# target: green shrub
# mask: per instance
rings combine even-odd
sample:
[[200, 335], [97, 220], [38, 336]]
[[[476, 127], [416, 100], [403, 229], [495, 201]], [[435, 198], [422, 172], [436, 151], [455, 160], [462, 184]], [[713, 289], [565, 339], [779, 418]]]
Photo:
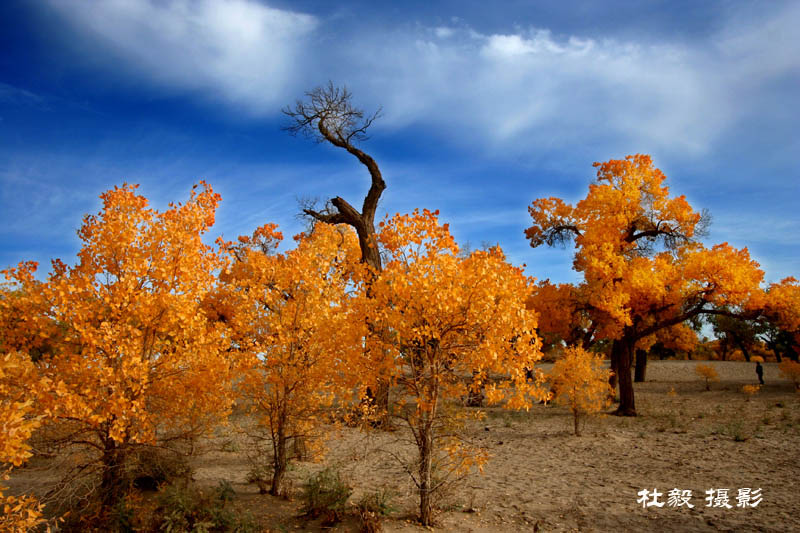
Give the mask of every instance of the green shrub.
[[366, 494], [362, 497], [356, 505], [356, 510], [360, 518], [361, 530], [364, 533], [378, 533], [382, 531], [382, 518], [388, 516], [396, 510], [391, 501], [393, 497], [393, 493], [383, 488], [382, 490]]
[[200, 533], [215, 532], [254, 533], [259, 530], [250, 515], [241, 516], [225, 505], [234, 499], [235, 494], [229, 482], [221, 481], [214, 491], [213, 496], [191, 486], [181, 485], [170, 485], [163, 488], [159, 495], [159, 505], [157, 511], [157, 522], [159, 531], [166, 533]]
[[397, 510], [393, 505], [392, 501], [394, 494], [390, 491], [386, 489], [382, 489], [378, 491], [365, 494], [358, 502], [356, 505], [357, 509], [371, 512], [381, 516], [388, 516]]
[[344, 482], [338, 472], [330, 468], [326, 468], [307, 479], [303, 486], [304, 513], [313, 518], [322, 516], [324, 523], [329, 525], [340, 521], [344, 513], [346, 503], [352, 492], [352, 488]]
[[266, 494], [269, 492], [271, 485], [271, 480], [273, 472], [273, 469], [271, 465], [263, 464], [254, 464], [248, 472], [246, 479], [248, 483], [255, 483], [259, 488], [259, 494]]

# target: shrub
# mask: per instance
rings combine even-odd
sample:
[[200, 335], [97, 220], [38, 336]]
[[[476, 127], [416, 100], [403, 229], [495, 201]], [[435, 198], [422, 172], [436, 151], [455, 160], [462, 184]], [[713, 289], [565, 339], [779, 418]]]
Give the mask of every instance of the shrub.
[[699, 364], [695, 367], [695, 371], [700, 378], [705, 380], [706, 390], [709, 391], [710, 389], [710, 382], [714, 381], [718, 381], [718, 375], [716, 371], [712, 366], [703, 364]]
[[782, 375], [793, 382], [796, 389], [800, 390], [800, 363], [787, 359], [785, 359], [779, 364], [779, 368]]
[[355, 506], [359, 509], [364, 509], [379, 515], [382, 516], [388, 516], [396, 510], [392, 502], [394, 495], [389, 489], [382, 489], [381, 490], [365, 494]]
[[271, 465], [261, 464], [254, 464], [248, 472], [246, 482], [256, 484], [259, 488], [259, 494], [268, 494], [271, 485], [272, 469]]
[[756, 394], [760, 391], [760, 385], [744, 385], [741, 390], [746, 395], [748, 402], [750, 399], [750, 397]]
[[221, 481], [212, 494], [208, 494], [192, 486], [176, 484], [165, 487], [159, 495], [156, 523], [158, 530], [166, 533], [189, 532], [198, 533], [212, 531], [221, 531], [237, 533], [254, 533], [259, 530], [250, 515], [240, 516], [232, 509], [227, 507], [227, 503], [233, 500], [235, 494], [230, 484], [226, 481]]
[[324, 524], [331, 525], [341, 520], [344, 513], [346, 503], [352, 493], [352, 488], [345, 483], [338, 472], [329, 467], [308, 478], [303, 486], [304, 513], [312, 518], [322, 516]]
[[121, 481], [127, 485], [124, 489], [132, 487], [142, 490], [156, 490], [163, 485], [181, 482], [187, 482], [193, 476], [193, 469], [190, 465], [186, 456], [175, 450], [145, 446], [137, 448], [127, 456], [125, 465], [126, 471]]

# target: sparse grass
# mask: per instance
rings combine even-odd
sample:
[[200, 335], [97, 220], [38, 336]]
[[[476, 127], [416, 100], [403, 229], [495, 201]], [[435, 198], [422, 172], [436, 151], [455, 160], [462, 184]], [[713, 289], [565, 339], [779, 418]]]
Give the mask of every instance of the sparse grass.
[[713, 435], [727, 436], [736, 442], [746, 442], [751, 436], [751, 434], [745, 430], [744, 423], [740, 420], [734, 420], [717, 426], [711, 433]]

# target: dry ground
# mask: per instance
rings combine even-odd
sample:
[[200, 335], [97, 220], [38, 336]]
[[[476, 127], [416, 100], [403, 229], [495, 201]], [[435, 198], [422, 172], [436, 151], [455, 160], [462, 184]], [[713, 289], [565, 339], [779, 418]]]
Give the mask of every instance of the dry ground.
[[[439, 530], [465, 532], [526, 531], [656, 531], [673, 532], [712, 531], [800, 531], [800, 463], [797, 456], [800, 443], [800, 397], [789, 382], [780, 377], [776, 364], [765, 363], [765, 387], [749, 401], [741, 391], [742, 385], [757, 383], [753, 364], [740, 362], [711, 362], [721, 377], [709, 393], [694, 372], [695, 361], [650, 361], [646, 383], [636, 384], [637, 418], [607, 416], [588, 420], [580, 437], [573, 436], [570, 416], [565, 408], [537, 405], [528, 412], [510, 412], [494, 408], [486, 409], [487, 419], [469, 424], [468, 435], [492, 454], [483, 474], [473, 474], [447, 495], [438, 519]], [[229, 430], [220, 431], [207, 453], [197, 460], [195, 478], [200, 485], [215, 486], [222, 478], [231, 482], [237, 494], [236, 505], [251, 512], [266, 531], [322, 531], [320, 523], [299, 517], [301, 480], [326, 465], [335, 465], [355, 489], [352, 500], [382, 488], [390, 488], [395, 495], [393, 503], [399, 510], [383, 524], [386, 532], [423, 531], [412, 522], [415, 505], [414, 488], [391, 453], [402, 450], [395, 441], [403, 432], [363, 432], [347, 428], [333, 432], [324, 463], [298, 463], [288, 476], [295, 497], [290, 500], [259, 495], [256, 487], [245, 480], [250, 467], [242, 452], [239, 438]], [[663, 503], [672, 488], [691, 490], [693, 509], [668, 507], [644, 509], [637, 501], [640, 489], [658, 489]], [[11, 485], [16, 491], [43, 486], [46, 467], [39, 462], [15, 472]], [[762, 488], [763, 501], [755, 508], [737, 508], [735, 497], [739, 488]], [[706, 507], [705, 490], [730, 488], [732, 509]], [[357, 519], [349, 518], [331, 531], [358, 531]]]

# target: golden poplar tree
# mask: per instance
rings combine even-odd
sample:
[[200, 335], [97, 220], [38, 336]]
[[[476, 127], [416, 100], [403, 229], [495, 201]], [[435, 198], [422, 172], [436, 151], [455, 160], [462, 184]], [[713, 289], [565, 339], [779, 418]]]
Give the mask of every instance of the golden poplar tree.
[[252, 237], [240, 237], [239, 243], [229, 248], [235, 259], [228, 270], [221, 275], [224, 288], [222, 299], [231, 333], [241, 364], [242, 378], [237, 386], [256, 419], [257, 429], [251, 435], [269, 440], [272, 450], [272, 474], [270, 494], [278, 494], [291, 457], [289, 447], [301, 443], [306, 444], [318, 435], [325, 408], [331, 406], [335, 398], [347, 400], [345, 373], [352, 372], [345, 364], [363, 352], [363, 338], [366, 333], [364, 317], [353, 317], [346, 304], [351, 268], [359, 269], [360, 255], [356, 233], [347, 227], [318, 223], [309, 234], [298, 235], [296, 248], [285, 253], [277, 253], [276, 248], [282, 238], [275, 225], [268, 224], [256, 230]]
[[[488, 403], [505, 401], [504, 407], [525, 408], [545, 394], [536, 382], [527, 382], [525, 373], [541, 356], [535, 315], [524, 306], [533, 283], [519, 269], [508, 264], [500, 248], [474, 252], [462, 258], [447, 225], [440, 225], [436, 213], [425, 210], [408, 215], [398, 215], [381, 224], [379, 239], [385, 253], [386, 261], [380, 277], [372, 283], [362, 302], [380, 336], [369, 336], [370, 349], [388, 354], [381, 365], [374, 365], [375, 358], [365, 358], [370, 364], [362, 366], [364, 376], [388, 373], [399, 397], [393, 405], [393, 414], [405, 421], [417, 446], [416, 468], [410, 470], [418, 490], [420, 519], [424, 525], [431, 525], [434, 495], [452, 475], [457, 475], [485, 461], [483, 454], [465, 447], [452, 434], [453, 417], [447, 403], [466, 396], [470, 386], [485, 384]], [[489, 380], [489, 374], [503, 376], [499, 381]]]
[[57, 425], [67, 444], [84, 448], [83, 473], [93, 473], [104, 505], [113, 505], [125, 488], [122, 483], [127, 458], [136, 448], [198, 437], [224, 417], [230, 407], [230, 366], [223, 353], [226, 344], [222, 326], [208, 321], [201, 304], [215, 283], [215, 273], [223, 264], [202, 238], [213, 223], [219, 196], [204, 182], [185, 204], [171, 204], [163, 213], [148, 207], [147, 199], [136, 193], [136, 186], [127, 185], [102, 193], [103, 208], [98, 215], [86, 215], [77, 234], [83, 243], [74, 267], [55, 259], [52, 272], [44, 283], [34, 280], [35, 264], [25, 263], [6, 272], [24, 299], [19, 305], [29, 310], [25, 325], [51, 343], [36, 365], [44, 384], [30, 389], [48, 423]]
[[584, 276], [575, 293], [578, 304], [593, 319], [595, 338], [612, 340], [611, 365], [619, 381], [620, 403], [617, 414], [631, 416], [636, 414], [634, 395], [630, 371], [637, 342], [663, 329], [680, 324], [698, 315], [716, 313], [725, 305], [733, 309], [747, 309], [762, 291], [759, 287], [763, 274], [746, 249], [738, 250], [724, 243], [708, 249], [696, 240], [704, 225], [704, 216], [692, 209], [683, 196], [671, 196], [665, 184], [666, 176], [653, 165], [649, 155], [636, 155], [597, 164], [597, 181], [590, 186], [586, 197], [573, 206], [558, 198], [537, 199], [529, 209], [534, 224], [525, 231], [532, 247], [562, 244], [575, 240], [573, 268]]

